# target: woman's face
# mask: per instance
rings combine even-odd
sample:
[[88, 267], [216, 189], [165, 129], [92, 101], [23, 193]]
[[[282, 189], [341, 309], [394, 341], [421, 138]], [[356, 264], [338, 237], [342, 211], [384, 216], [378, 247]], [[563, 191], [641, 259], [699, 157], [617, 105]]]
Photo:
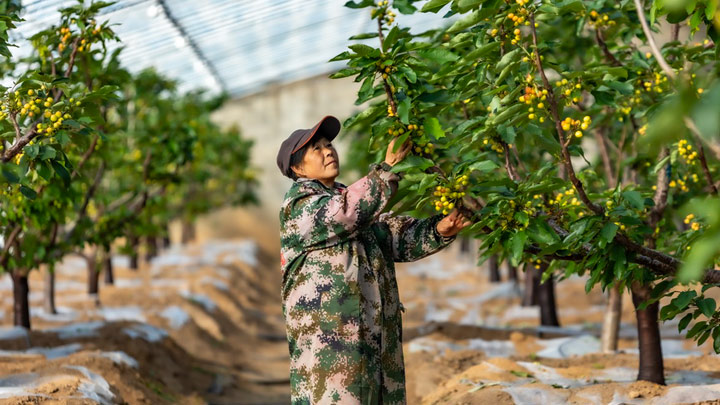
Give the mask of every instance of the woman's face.
[[312, 141], [306, 152], [300, 165], [292, 168], [299, 176], [319, 180], [324, 184], [329, 187], [333, 186], [335, 179], [339, 174], [339, 161], [337, 152], [329, 140], [321, 137]]

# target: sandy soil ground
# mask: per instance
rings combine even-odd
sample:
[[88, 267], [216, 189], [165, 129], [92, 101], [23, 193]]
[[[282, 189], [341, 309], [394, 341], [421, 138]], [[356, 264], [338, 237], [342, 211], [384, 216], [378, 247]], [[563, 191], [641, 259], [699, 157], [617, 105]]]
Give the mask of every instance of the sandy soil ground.
[[[287, 346], [279, 299], [279, 276], [275, 244], [240, 240], [212, 240], [183, 247], [174, 246], [137, 271], [127, 269], [127, 257], [114, 257], [116, 283], [112, 286], [101, 285], [99, 298], [85, 294], [86, 271], [84, 260], [70, 257], [58, 267], [57, 290], [58, 315], [42, 311], [43, 274], [34, 271], [30, 280], [33, 332], [12, 327], [12, 287], [7, 276], [0, 277], [0, 323], [0, 403], [152, 404], [173, 403], [196, 404], [288, 404], [289, 399]], [[408, 404], [640, 404], [717, 403], [720, 399], [720, 360], [707, 344], [699, 348], [678, 334], [676, 322], [662, 325], [667, 387], [636, 381], [637, 347], [633, 308], [627, 295], [624, 302], [619, 354], [599, 354], [599, 326], [603, 317], [605, 297], [599, 290], [584, 294], [584, 280], [578, 278], [562, 281], [557, 290], [561, 328], [540, 328], [538, 307], [520, 307], [521, 287], [512, 282], [488, 283], [486, 267], [476, 267], [474, 258], [460, 254], [456, 245], [445, 251], [415, 263], [399, 263], [397, 271], [403, 306]]]

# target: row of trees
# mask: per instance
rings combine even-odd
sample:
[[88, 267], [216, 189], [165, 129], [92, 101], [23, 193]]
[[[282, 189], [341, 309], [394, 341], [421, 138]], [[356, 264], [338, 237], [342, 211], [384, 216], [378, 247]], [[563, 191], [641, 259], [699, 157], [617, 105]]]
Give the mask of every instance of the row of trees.
[[[695, 0], [690, 2], [581, 0], [429, 0], [418, 10], [414, 0], [396, 0], [391, 3], [362, 0], [347, 2], [350, 8], [370, 8], [370, 17], [378, 21], [378, 31], [353, 36], [360, 41], [332, 60], [347, 60], [347, 66], [330, 77], [353, 77], [361, 84], [356, 104], [370, 102], [370, 106], [343, 123], [367, 134], [354, 143], [351, 160], [362, 167], [378, 157], [393, 136], [413, 143], [415, 153], [394, 168], [406, 173], [393, 203], [395, 211], [408, 211], [417, 215], [454, 206], [475, 218], [466, 235], [481, 239], [480, 255], [509, 260], [514, 267], [524, 262], [540, 269], [545, 284], [577, 274], [587, 276], [587, 291], [598, 285], [611, 296], [603, 336], [605, 348], [616, 348], [621, 293], [628, 291], [636, 308], [640, 355], [638, 379], [664, 384], [663, 364], [658, 321], [681, 317], [678, 328], [701, 344], [710, 338], [720, 353], [720, 320], [714, 300], [703, 293], [720, 282], [720, 200], [718, 196], [720, 161], [720, 47], [717, 43], [720, 21], [717, 0]], [[438, 28], [414, 34], [406, 27], [383, 23], [392, 7], [404, 15], [420, 12], [460, 16], [449, 26], [438, 19]], [[668, 29], [670, 40], [658, 44], [658, 25]], [[460, 178], [470, 179], [461, 193], [454, 188]], [[660, 310], [658, 300], [669, 296], [669, 303]]]
[[104, 265], [107, 281], [112, 282], [111, 252], [114, 246], [131, 255], [135, 267], [139, 242], [144, 239], [151, 254], [159, 238], [167, 240], [169, 222], [181, 219], [187, 229], [197, 216], [221, 205], [254, 202], [255, 175], [249, 165], [252, 142], [241, 138], [237, 129], [223, 130], [211, 122], [209, 115], [223, 104], [224, 96], [210, 97], [201, 90], [180, 94], [175, 83], [150, 69], [133, 75], [120, 64], [121, 47], [109, 52], [107, 42], [119, 41], [109, 22], [98, 23], [95, 18], [98, 12], [112, 3], [96, 2], [86, 6], [81, 0], [77, 5], [60, 10], [60, 22], [30, 37], [33, 53], [20, 61], [12, 58], [7, 44], [8, 32], [19, 19], [17, 6], [7, 1], [0, 12], [3, 61], [0, 74], [14, 83], [10, 88], [2, 88], [0, 120], [0, 236], [0, 270], [12, 276], [14, 291], [14, 324], [29, 328], [28, 273], [43, 266], [48, 268], [46, 279], [46, 309], [54, 313], [54, 265], [69, 254], [81, 254], [88, 260], [88, 293], [97, 294], [99, 269]]

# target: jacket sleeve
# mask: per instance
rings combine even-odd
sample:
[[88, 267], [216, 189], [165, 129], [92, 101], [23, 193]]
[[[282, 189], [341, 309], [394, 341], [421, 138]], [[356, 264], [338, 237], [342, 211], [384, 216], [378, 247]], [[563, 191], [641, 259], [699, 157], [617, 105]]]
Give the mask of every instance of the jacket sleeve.
[[387, 225], [390, 231], [393, 257], [394, 262], [406, 262], [418, 260], [436, 252], [448, 245], [456, 238], [455, 236], [447, 237], [443, 237], [437, 232], [436, 225], [444, 216], [440, 214], [424, 219], [419, 219], [403, 215], [393, 216], [391, 212], [380, 215], [379, 221]]
[[306, 248], [315, 248], [331, 246], [349, 237], [359, 229], [376, 221], [381, 212], [397, 188], [399, 176], [389, 171], [389, 166], [371, 165], [370, 173], [349, 186], [338, 195], [334, 195], [319, 188], [308, 187], [302, 192], [288, 205], [289, 215], [288, 224], [292, 229], [297, 243]]

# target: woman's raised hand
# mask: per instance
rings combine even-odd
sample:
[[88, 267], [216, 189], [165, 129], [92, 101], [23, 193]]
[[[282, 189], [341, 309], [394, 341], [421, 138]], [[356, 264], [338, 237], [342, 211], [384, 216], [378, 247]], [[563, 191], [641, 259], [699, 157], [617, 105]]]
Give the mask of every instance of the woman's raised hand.
[[394, 138], [390, 143], [387, 150], [386, 154], [385, 161], [388, 165], [393, 166], [403, 160], [410, 151], [411, 149], [411, 144], [408, 139], [397, 151], [393, 151], [396, 142], [398, 138]]
[[439, 234], [444, 237], [448, 237], [456, 235], [459, 231], [471, 224], [471, 221], [462, 213], [456, 208], [441, 220], [437, 223], [436, 227]]

